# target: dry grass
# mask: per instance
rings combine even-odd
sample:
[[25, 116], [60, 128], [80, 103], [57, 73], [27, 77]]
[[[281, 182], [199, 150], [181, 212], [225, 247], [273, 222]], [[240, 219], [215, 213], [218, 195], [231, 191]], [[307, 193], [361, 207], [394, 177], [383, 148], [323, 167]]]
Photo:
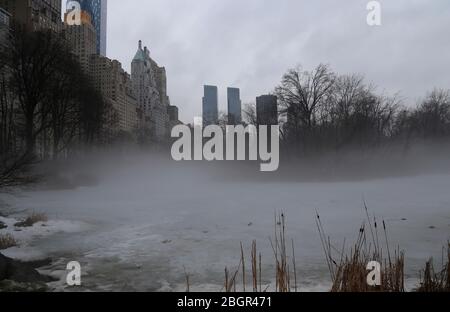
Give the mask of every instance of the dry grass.
[[275, 216], [275, 223], [274, 242], [271, 238], [270, 240], [275, 259], [276, 265], [276, 292], [289, 292], [293, 290], [297, 291], [297, 286], [296, 265], [294, 245], [292, 240], [292, 262], [289, 261], [289, 257], [287, 252], [288, 246], [285, 233], [286, 231], [286, 219], [284, 213], [278, 216]]
[[14, 247], [18, 245], [18, 243], [14, 238], [13, 236], [9, 234], [5, 234], [5, 235], [0, 234], [0, 250], [4, 250], [9, 248]]
[[436, 272], [434, 266], [432, 258], [426, 264], [425, 269], [421, 272], [421, 276], [420, 287], [416, 290], [419, 292], [450, 292], [450, 241], [448, 244], [447, 251], [446, 260], [444, 260], [445, 250], [443, 250], [443, 262], [442, 269], [438, 272]]
[[[334, 247], [329, 236], [326, 235], [319, 215], [318, 213], [316, 221], [327, 263], [331, 276], [333, 285], [331, 291], [334, 292], [405, 292], [405, 285], [404, 266], [405, 268], [404, 253], [399, 248], [392, 254], [389, 244], [386, 223], [382, 222], [382, 233], [380, 233], [379, 223], [375, 217], [372, 220], [369, 215], [367, 207], [365, 206], [367, 221], [361, 226], [356, 242], [346, 255], [346, 244], [345, 241], [341, 249]], [[368, 285], [367, 280], [368, 273], [367, 264], [372, 261], [376, 261], [381, 264], [381, 285], [376, 287]], [[386, 244], [383, 245], [379, 240], [384, 240]]]
[[[319, 213], [316, 222], [327, 265], [331, 275], [332, 285], [331, 292], [405, 292], [405, 254], [398, 247], [392, 250], [385, 220], [378, 222], [377, 217], [369, 217], [368, 207], [364, 205], [367, 219], [361, 226], [356, 242], [348, 249], [345, 241], [340, 248], [335, 247], [330, 236], [326, 235]], [[297, 268], [295, 254], [294, 241], [286, 240], [286, 218], [284, 214], [275, 215], [274, 235], [269, 239], [273, 252], [275, 264], [275, 292], [285, 292], [298, 291]], [[270, 286], [263, 288], [264, 283], [262, 277], [262, 254], [257, 252], [257, 244], [254, 240], [251, 247], [250, 256], [251, 275], [247, 270], [244, 244], [240, 243], [240, 262], [236, 269], [231, 271], [225, 267], [225, 279], [222, 291], [228, 292], [247, 291], [251, 277], [252, 292], [266, 292]], [[421, 287], [416, 291], [425, 292], [450, 292], [450, 241], [447, 251], [445, 264], [443, 251], [443, 268], [437, 274], [434, 269], [432, 259], [428, 262], [421, 278]], [[369, 271], [366, 266], [374, 260], [381, 265], [381, 286], [370, 286], [367, 281]], [[190, 278], [185, 272], [186, 278], [187, 292], [190, 288]]]
[[[274, 237], [269, 239], [272, 247], [276, 268], [275, 274], [276, 279], [275, 292], [286, 292], [297, 291], [297, 277], [294, 244], [292, 240], [292, 254], [288, 256], [288, 244], [286, 238], [286, 219], [284, 214], [275, 215], [275, 220]], [[224, 292], [235, 292], [238, 290], [247, 291], [247, 281], [246, 259], [243, 245], [241, 242], [240, 249], [241, 255], [239, 264], [236, 270], [231, 272], [228, 268], [225, 268]], [[269, 287], [263, 289], [262, 270], [262, 254], [257, 252], [257, 247], [256, 240], [252, 242], [250, 261], [251, 269], [252, 292], [266, 292]], [[238, 281], [242, 278], [242, 282]], [[238, 286], [242, 286], [240, 289]]]
[[186, 268], [184, 268], [184, 272], [186, 284], [186, 292], [189, 293], [190, 291], [190, 275], [186, 272]]
[[14, 225], [17, 227], [31, 227], [35, 224], [39, 222], [47, 222], [48, 220], [48, 218], [46, 214], [42, 213], [33, 213], [28, 216], [27, 216], [25, 220], [17, 223]]
[[[382, 231], [375, 217], [372, 222], [366, 206], [367, 221], [361, 226], [357, 240], [353, 247], [346, 253], [346, 243], [339, 249], [332, 244], [330, 237], [326, 235], [319, 215], [317, 215], [317, 225], [326, 259], [327, 264], [332, 278], [332, 292], [405, 292], [404, 273], [405, 265], [404, 254], [398, 247], [393, 253], [389, 246], [386, 222], [382, 221]], [[294, 241], [288, 242], [286, 238], [286, 218], [284, 214], [275, 215], [275, 223], [274, 236], [270, 240], [275, 262], [275, 292], [285, 292], [298, 291], [298, 285]], [[242, 275], [242, 286], [241, 290], [246, 291], [246, 265], [243, 246], [241, 242], [241, 255], [240, 262], [236, 271], [230, 272], [226, 267], [224, 288], [225, 292], [235, 292], [238, 287], [238, 281]], [[251, 250], [251, 268], [253, 292], [265, 292], [268, 288], [262, 290], [261, 265], [261, 254], [257, 255], [256, 244], [254, 240]], [[376, 261], [381, 264], [381, 285], [374, 287], [368, 285], [367, 280], [368, 273], [367, 266], [370, 261]]]

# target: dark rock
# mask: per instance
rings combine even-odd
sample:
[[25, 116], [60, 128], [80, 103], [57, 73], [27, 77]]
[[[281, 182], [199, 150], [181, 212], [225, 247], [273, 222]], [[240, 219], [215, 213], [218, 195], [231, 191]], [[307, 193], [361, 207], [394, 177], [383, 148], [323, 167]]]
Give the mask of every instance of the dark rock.
[[43, 260], [38, 260], [26, 262], [26, 264], [30, 266], [35, 269], [44, 267], [52, 264], [52, 260], [50, 259], [41, 259]]
[[51, 282], [52, 280], [51, 278], [40, 274], [38, 271], [31, 266], [27, 264], [18, 262], [12, 262], [9, 268], [8, 272], [7, 279], [10, 280], [21, 283], [26, 283]]
[[33, 225], [26, 221], [20, 221], [22, 222], [18, 222], [13, 225], [16, 227], [23, 228], [28, 227], [32, 227]]
[[0, 221], [0, 230], [3, 229], [7, 228], [7, 225]]
[[0, 281], [0, 291], [5, 292], [46, 292], [49, 290], [48, 286], [44, 283], [38, 282], [40, 283], [19, 283], [14, 281], [8, 280], [3, 280], [5, 281]]
[[8, 266], [8, 258], [4, 257], [1, 253], [0, 255], [0, 281], [5, 279], [6, 277]]
[[22, 262], [11, 259], [0, 254], [0, 281], [8, 280], [13, 281], [19, 283], [47, 283], [55, 280], [47, 276], [42, 275], [34, 268], [49, 264], [48, 260], [44, 261], [39, 261], [27, 263]]

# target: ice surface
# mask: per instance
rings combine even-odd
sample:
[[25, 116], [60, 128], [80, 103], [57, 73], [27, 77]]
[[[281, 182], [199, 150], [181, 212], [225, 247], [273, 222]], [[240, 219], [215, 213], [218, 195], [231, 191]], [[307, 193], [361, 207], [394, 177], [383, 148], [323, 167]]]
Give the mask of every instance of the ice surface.
[[[116, 166], [103, 171], [98, 185], [64, 190], [33, 190], [14, 195], [3, 196], [3, 200], [19, 211], [45, 212], [51, 220], [71, 220], [47, 222], [47, 227], [36, 227], [26, 232], [13, 233], [19, 240], [24, 239], [31, 250], [26, 252], [59, 259], [48, 271], [63, 275], [66, 263], [75, 259], [83, 265], [83, 290], [166, 291], [185, 290], [184, 271], [189, 272], [192, 290], [222, 290], [225, 267], [234, 268], [240, 263], [240, 241], [244, 244], [249, 259], [252, 240], [256, 240], [258, 250], [263, 256], [263, 277], [266, 285], [273, 285], [274, 263], [269, 238], [273, 233], [275, 212], [284, 211], [287, 217], [287, 237], [294, 239], [296, 252], [300, 289], [306, 291], [323, 291], [329, 288], [330, 280], [315, 223], [315, 212], [319, 210], [326, 232], [339, 247], [346, 238], [348, 243], [355, 239], [365, 215], [363, 208], [363, 197], [372, 213], [387, 221], [391, 247], [400, 246], [406, 253], [408, 285], [414, 285], [419, 270], [430, 255], [440, 260], [442, 248], [450, 238], [450, 175], [444, 174], [349, 182], [307, 183], [294, 182], [248, 181], [218, 178], [222, 172], [200, 171], [194, 166], [152, 166], [150, 161], [147, 165]], [[7, 251], [6, 255], [23, 257], [15, 249]], [[30, 241], [27, 237], [41, 237]]]
[[73, 221], [50, 220], [45, 222], [38, 222], [30, 227], [19, 227], [13, 226], [20, 220], [13, 218], [0, 217], [0, 222], [1, 222], [8, 227], [0, 230], [0, 235], [12, 235], [16, 241], [18, 246], [1, 251], [4, 255], [18, 260], [27, 261], [40, 260], [45, 258], [45, 254], [37, 247], [32, 244], [35, 242], [59, 233], [75, 233], [85, 231], [88, 227], [88, 225], [81, 222]]

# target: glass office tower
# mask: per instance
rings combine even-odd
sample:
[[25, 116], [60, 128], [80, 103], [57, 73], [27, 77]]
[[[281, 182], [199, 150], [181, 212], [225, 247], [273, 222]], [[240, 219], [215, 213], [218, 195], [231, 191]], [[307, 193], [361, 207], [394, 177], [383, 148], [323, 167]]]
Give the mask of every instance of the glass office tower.
[[215, 86], [209, 86], [204, 86], [203, 109], [203, 126], [205, 127], [209, 125], [216, 125], [218, 122], [218, 88]]
[[242, 109], [242, 105], [240, 97], [240, 89], [236, 88], [228, 88], [227, 90], [228, 104], [228, 124], [231, 125], [237, 125], [241, 124], [242, 120], [242, 115], [241, 111]]
[[[88, 12], [91, 16], [94, 28], [95, 28], [97, 36], [97, 53], [106, 56], [107, 42], [107, 0], [78, 0], [79, 3], [82, 10]], [[68, 0], [67, 4], [74, 1]]]
[[278, 101], [276, 96], [272, 95], [264, 95], [257, 97], [256, 101], [257, 115], [257, 122], [258, 126], [261, 125], [278, 125]]

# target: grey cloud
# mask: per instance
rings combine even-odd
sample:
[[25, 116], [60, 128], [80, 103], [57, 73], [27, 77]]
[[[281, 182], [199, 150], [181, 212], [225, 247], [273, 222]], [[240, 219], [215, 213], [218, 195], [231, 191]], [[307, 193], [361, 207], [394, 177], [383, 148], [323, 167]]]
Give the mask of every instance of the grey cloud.
[[161, 0], [146, 1], [142, 0], [109, 0], [108, 56], [119, 60], [128, 71], [140, 38], [149, 46], [153, 58], [167, 69], [170, 96], [173, 104], [179, 106], [182, 120], [190, 123], [193, 117], [201, 114], [202, 84], [217, 84], [220, 92], [221, 110], [226, 108], [226, 86], [240, 87], [243, 102], [253, 101], [257, 95], [272, 91], [286, 70], [298, 64], [310, 69], [321, 62], [328, 63], [339, 73], [355, 72], [363, 74], [381, 89], [391, 94], [400, 90], [407, 102], [412, 103], [434, 86], [450, 88], [449, 62], [450, 48], [450, 14], [450, 3], [446, 0], [411, 0], [381, 1], [383, 9], [383, 26], [374, 28], [366, 25], [366, 0], [335, 1], [331, 0]]

